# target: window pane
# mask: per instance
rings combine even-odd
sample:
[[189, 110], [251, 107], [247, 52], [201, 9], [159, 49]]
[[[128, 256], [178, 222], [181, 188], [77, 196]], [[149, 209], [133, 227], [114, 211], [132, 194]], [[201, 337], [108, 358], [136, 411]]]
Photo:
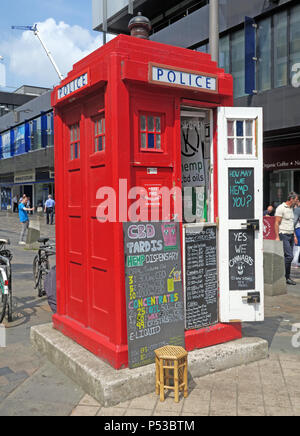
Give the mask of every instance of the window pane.
[[237, 154], [244, 154], [244, 140], [242, 139], [237, 139]]
[[234, 121], [228, 121], [227, 124], [227, 135], [230, 136], [234, 136]]
[[156, 148], [160, 150], [161, 148], [161, 135], [156, 135]]
[[243, 121], [236, 121], [236, 136], [242, 137], [243, 135], [244, 137], [244, 130]]
[[148, 116], [148, 131], [149, 131], [153, 132], [154, 130], [154, 117], [152, 116]]
[[77, 140], [77, 129], [75, 125], [73, 128], [73, 140]]
[[105, 150], [105, 136], [103, 136], [102, 139], [102, 150]]
[[73, 142], [74, 138], [73, 137], [73, 127], [71, 127], [70, 130], [70, 142]]
[[98, 123], [98, 134], [102, 134], [102, 120], [99, 120]]
[[143, 133], [141, 135], [141, 148], [145, 149], [146, 147], [146, 135], [147, 134]]
[[102, 121], [102, 128], [104, 134], [105, 132], [105, 118], [103, 118]]
[[228, 139], [228, 154], [234, 154], [234, 139]]
[[73, 160], [74, 159], [73, 148], [73, 144], [71, 144], [70, 149], [70, 159]]
[[258, 66], [258, 89], [261, 91], [266, 90], [271, 88], [271, 20], [272, 19], [268, 18], [260, 22], [258, 30], [258, 55], [259, 59]]
[[98, 122], [96, 122], [94, 123], [95, 127], [95, 132], [94, 133], [96, 137], [98, 133]]
[[245, 79], [244, 81], [245, 73], [245, 53], [244, 34], [244, 30], [242, 30], [232, 34], [232, 74], [234, 81], [233, 80], [234, 86], [234, 97], [236, 98], [245, 95]]
[[253, 139], [246, 139], [246, 154], [251, 154], [253, 153], [252, 149], [253, 151]]
[[95, 152], [99, 151], [98, 150], [98, 138], [95, 138]]
[[160, 117], [156, 117], [156, 131], [159, 132], [161, 131], [161, 122]]
[[154, 137], [155, 135], [151, 133], [149, 133], [148, 136], [148, 148], [150, 149], [154, 149]]
[[219, 44], [219, 67], [224, 69], [226, 73], [230, 73], [230, 61], [229, 42], [229, 35], [226, 36], [221, 38]]
[[275, 87], [278, 87], [287, 85], [287, 70], [288, 66], [287, 64], [288, 60], [287, 56], [288, 52], [287, 41], [287, 12], [285, 11], [281, 13], [274, 15], [274, 83]]
[[[291, 8], [290, 19], [290, 51], [291, 67], [296, 63], [300, 63], [300, 5]], [[294, 75], [294, 72], [291, 72], [292, 75]]]
[[141, 130], [144, 131], [146, 130], [146, 118], [145, 116], [141, 116]]
[[253, 121], [251, 120], [247, 120], [246, 123], [246, 136], [253, 136]]
[[101, 136], [99, 137], [98, 138], [98, 151], [102, 151], [103, 149], [102, 141], [103, 137]]

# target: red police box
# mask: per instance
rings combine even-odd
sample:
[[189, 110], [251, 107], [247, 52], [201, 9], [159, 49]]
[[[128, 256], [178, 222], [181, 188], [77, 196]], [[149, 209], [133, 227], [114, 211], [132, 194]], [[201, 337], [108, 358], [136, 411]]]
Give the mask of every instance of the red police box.
[[[119, 199], [127, 196], [131, 187], [143, 185], [151, 197], [160, 186], [182, 187], [181, 135], [181, 114], [193, 116], [202, 110], [210, 111], [213, 129], [205, 135], [211, 139], [210, 159], [213, 163], [209, 183], [210, 187], [208, 202], [209, 216], [205, 219], [218, 224], [219, 210], [218, 187], [218, 118], [217, 107], [233, 105], [233, 78], [211, 61], [210, 55], [128, 36], [120, 35], [76, 64], [66, 78], [54, 89], [52, 96], [55, 118], [55, 157], [57, 261], [57, 313], [53, 318], [54, 327], [117, 369], [128, 366], [123, 232], [121, 219], [124, 214]], [[185, 331], [185, 341], [187, 350], [205, 347], [241, 337], [241, 317], [203, 329]], [[116, 222], [98, 222], [97, 213], [100, 201], [98, 189], [104, 186], [113, 188], [117, 195]], [[157, 125], [153, 127], [146, 121], [150, 115]]]

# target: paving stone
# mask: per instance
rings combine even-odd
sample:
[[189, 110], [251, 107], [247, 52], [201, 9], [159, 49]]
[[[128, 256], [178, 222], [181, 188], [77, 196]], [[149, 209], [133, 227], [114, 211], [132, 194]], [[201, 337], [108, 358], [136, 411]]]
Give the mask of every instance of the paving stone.
[[192, 413], [199, 414], [199, 416], [208, 415], [210, 402], [208, 401], [199, 400], [196, 398], [186, 398], [183, 406], [182, 413]]
[[294, 413], [292, 409], [290, 408], [269, 407], [267, 407], [266, 405], [266, 416], [272, 416], [270, 417], [281, 416], [294, 416]]
[[6, 377], [8, 380], [10, 382], [21, 381], [19, 382], [23, 381], [28, 378], [28, 374], [24, 371], [17, 373], [12, 373], [7, 375]]
[[97, 415], [98, 416], [124, 416], [125, 413], [127, 409], [123, 408], [125, 409], [120, 408], [111, 407], [107, 408], [101, 408]]
[[6, 376], [13, 373], [13, 371], [8, 367], [2, 367], [4, 368], [0, 368], [0, 376]]
[[265, 411], [263, 406], [248, 405], [238, 406], [238, 416], [265, 416]]
[[96, 416], [100, 408], [101, 407], [93, 406], [80, 405], [76, 407], [71, 414], [71, 416]]
[[100, 408], [101, 406], [94, 398], [89, 395], [86, 394], [80, 401], [79, 405], [84, 406], [95, 406]]
[[179, 401], [179, 403], [175, 403], [174, 398], [168, 397], [162, 402], [158, 401], [157, 405], [156, 406], [155, 411], [161, 412], [162, 410], [163, 412], [170, 411], [176, 412], [179, 414], [181, 411], [183, 407], [183, 400]]
[[139, 409], [129, 408], [129, 410], [128, 408], [123, 416], [151, 416], [152, 412], [152, 411], [144, 409]]
[[132, 409], [136, 409], [153, 410], [159, 398], [160, 397], [154, 394], [150, 394], [150, 395], [143, 396], [132, 400], [130, 403], [129, 408]]
[[246, 393], [247, 392], [241, 393], [239, 391], [238, 396], [238, 407], [242, 407], [245, 405], [253, 406], [251, 405], [259, 406], [263, 406], [264, 402], [264, 399], [262, 393], [258, 394]]
[[[179, 416], [178, 413], [170, 411], [165, 412], [161, 411], [162, 412], [156, 411], [155, 411], [152, 416], [160, 417], [167, 416], [177, 416], [175, 417]], [[189, 414], [185, 416], [190, 416]], [[182, 416], [184, 416], [183, 413]]]

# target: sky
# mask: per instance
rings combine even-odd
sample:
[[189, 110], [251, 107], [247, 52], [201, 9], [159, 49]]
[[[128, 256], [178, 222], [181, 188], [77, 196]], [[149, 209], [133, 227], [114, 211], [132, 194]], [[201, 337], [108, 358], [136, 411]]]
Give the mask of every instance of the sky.
[[37, 24], [41, 37], [54, 59], [61, 73], [65, 76], [71, 69], [73, 64], [102, 45], [102, 33], [92, 31], [92, 0], [1, 0], [0, 29], [0, 54], [4, 59], [0, 63], [0, 74], [5, 64], [6, 87], [4, 87], [0, 76], [0, 91], [11, 91], [23, 85], [29, 85], [47, 87], [51, 88], [59, 83], [59, 78], [37, 37], [30, 31], [12, 30], [11, 25], [24, 26], [29, 26]]

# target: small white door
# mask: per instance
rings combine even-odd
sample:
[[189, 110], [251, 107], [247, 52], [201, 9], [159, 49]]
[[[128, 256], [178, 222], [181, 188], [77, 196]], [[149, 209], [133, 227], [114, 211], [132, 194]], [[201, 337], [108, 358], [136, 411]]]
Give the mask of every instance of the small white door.
[[264, 289], [263, 266], [263, 159], [262, 145], [263, 139], [262, 108], [220, 107], [218, 111], [218, 192], [219, 226], [219, 251], [220, 322], [259, 321], [264, 321]]

